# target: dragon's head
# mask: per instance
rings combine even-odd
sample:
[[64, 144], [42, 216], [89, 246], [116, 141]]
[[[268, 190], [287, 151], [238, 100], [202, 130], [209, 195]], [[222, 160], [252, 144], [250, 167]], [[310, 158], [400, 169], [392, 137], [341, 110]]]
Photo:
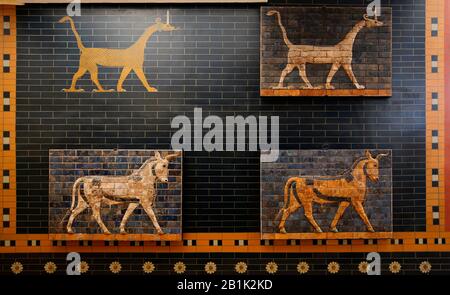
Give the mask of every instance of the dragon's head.
[[374, 11], [374, 19], [370, 18], [368, 14], [365, 14], [364, 17], [366, 27], [370, 28], [379, 27], [383, 26], [384, 24], [384, 23], [378, 20], [378, 17], [376, 9]]
[[169, 20], [170, 16], [169, 15], [169, 11], [167, 11], [167, 16], [166, 21], [165, 23], [161, 22], [161, 19], [159, 18], [156, 19], [155, 23], [157, 31], [161, 32], [162, 31], [173, 31], [178, 29], [174, 26], [170, 24]]

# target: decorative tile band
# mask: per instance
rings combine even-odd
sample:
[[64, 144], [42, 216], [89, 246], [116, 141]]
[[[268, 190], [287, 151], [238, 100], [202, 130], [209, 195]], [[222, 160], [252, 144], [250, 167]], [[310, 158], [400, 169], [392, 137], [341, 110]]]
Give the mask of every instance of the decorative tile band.
[[[15, 142], [15, 119], [16, 89], [16, 12], [15, 6], [0, 5], [0, 61], [1, 65], [0, 74], [0, 175], [1, 179], [0, 192], [0, 211], [1, 217], [0, 230], [0, 234], [11, 234], [15, 233], [16, 221], [16, 183], [16, 165]], [[15, 238], [10, 238], [6, 239], [1, 236], [3, 247], [10, 247], [15, 245]]]

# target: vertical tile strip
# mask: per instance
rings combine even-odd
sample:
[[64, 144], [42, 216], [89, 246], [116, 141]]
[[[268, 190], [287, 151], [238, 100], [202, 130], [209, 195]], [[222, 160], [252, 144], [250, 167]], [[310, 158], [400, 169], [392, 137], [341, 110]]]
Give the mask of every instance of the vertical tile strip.
[[426, 172], [427, 178], [426, 193], [427, 231], [438, 233], [444, 230], [445, 213], [442, 209], [445, 205], [445, 195], [444, 191], [446, 184], [444, 156], [445, 112], [445, 93], [445, 78], [446, 72], [445, 68], [446, 54], [444, 50], [445, 30], [446, 19], [444, 5], [449, 1], [429, 0], [426, 3], [426, 64], [427, 69], [426, 84], [426, 149]]
[[[450, 124], [450, 111], [446, 110], [444, 115], [445, 131], [444, 153], [445, 159], [445, 195], [447, 195], [445, 199], [445, 211], [440, 209], [440, 218], [443, 218], [445, 221], [445, 230], [450, 231], [450, 210], [450, 199], [448, 195], [450, 191]], [[445, 104], [450, 106], [450, 86], [448, 82], [450, 78], [450, 26], [450, 1], [442, 1], [446, 3], [444, 9], [445, 15], [445, 35], [444, 39], [445, 57], [445, 74], [444, 81], [442, 81], [442, 85], [445, 85]], [[443, 107], [439, 109], [445, 109]]]
[[7, 234], [14, 234], [16, 226], [16, 148], [15, 140], [16, 90], [16, 19], [15, 6], [0, 5], [0, 57], [1, 61], [0, 74], [0, 135], [1, 139], [0, 152], [0, 174], [2, 182], [0, 186], [0, 233]]

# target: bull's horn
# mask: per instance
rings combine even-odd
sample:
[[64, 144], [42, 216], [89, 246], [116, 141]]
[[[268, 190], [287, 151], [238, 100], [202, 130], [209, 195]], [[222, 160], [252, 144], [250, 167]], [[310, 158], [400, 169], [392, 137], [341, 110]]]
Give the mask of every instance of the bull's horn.
[[370, 20], [369, 16], [367, 15], [369, 14], [364, 14], [364, 19], [366, 20]]
[[173, 154], [166, 155], [165, 158], [168, 161], [170, 161], [180, 156], [181, 154], [181, 152], [177, 152]]
[[381, 157], [385, 157], [389, 156], [389, 153], [384, 153], [386, 154], [378, 154], [376, 158], [378, 161]]

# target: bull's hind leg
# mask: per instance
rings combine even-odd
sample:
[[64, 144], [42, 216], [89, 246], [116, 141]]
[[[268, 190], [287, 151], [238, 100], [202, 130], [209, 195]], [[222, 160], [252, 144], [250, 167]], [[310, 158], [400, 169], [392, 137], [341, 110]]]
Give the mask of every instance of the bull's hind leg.
[[91, 206], [93, 213], [93, 217], [94, 217], [104, 233], [105, 234], [111, 234], [103, 222], [101, 218], [100, 210], [101, 206], [101, 201], [91, 204]]
[[77, 207], [72, 211], [67, 224], [67, 232], [69, 233], [73, 233], [72, 225], [75, 218], [87, 208], [90, 206], [81, 198], [80, 198], [78, 202]]
[[341, 202], [338, 209], [336, 214], [332, 222], [330, 227], [331, 231], [337, 233], [338, 231], [336, 227], [343, 214], [350, 204], [349, 202]]
[[296, 211], [302, 206], [296, 202], [289, 207], [285, 209], [281, 209], [282, 211], [282, 216], [278, 227], [280, 232], [281, 233], [286, 234], [287, 232], [285, 228], [285, 224], [290, 215]]
[[122, 234], [126, 234], [125, 226], [127, 221], [129, 217], [139, 204], [140, 203], [130, 203], [122, 220], [120, 224], [120, 233]]
[[317, 232], [321, 233], [323, 232], [320, 227], [315, 220], [313, 216], [313, 214], [312, 201], [308, 202], [304, 202], [303, 204], [304, 208], [304, 214], [307, 219]]

